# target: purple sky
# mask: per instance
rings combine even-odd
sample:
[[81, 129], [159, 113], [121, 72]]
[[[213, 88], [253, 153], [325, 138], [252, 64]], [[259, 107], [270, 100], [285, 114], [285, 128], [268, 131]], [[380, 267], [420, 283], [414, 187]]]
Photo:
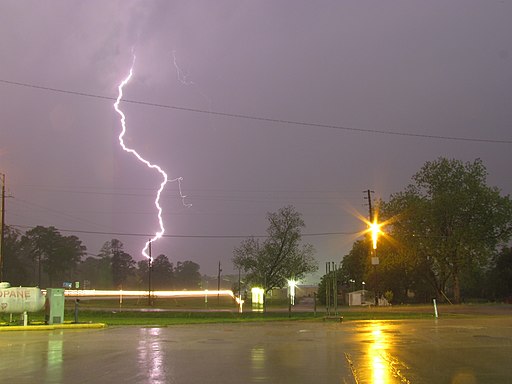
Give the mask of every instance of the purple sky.
[[[303, 122], [314, 125], [283, 124], [132, 103], [120, 103], [127, 117], [127, 144], [167, 171], [170, 178], [183, 177], [182, 189], [192, 207], [183, 208], [175, 183], [168, 185], [162, 197], [166, 234], [184, 236], [164, 238], [153, 245], [153, 256], [164, 252], [173, 262], [191, 260], [200, 264], [202, 273], [215, 275], [219, 260], [225, 273], [232, 272], [232, 250], [246, 236], [264, 234], [267, 227], [266, 213], [292, 203], [304, 216], [307, 234], [340, 233], [303, 238], [315, 246], [320, 270], [310, 281], [323, 274], [326, 261], [339, 261], [357, 237], [344, 234], [363, 230], [365, 226], [352, 213], [367, 214], [363, 190], [374, 189], [376, 198], [388, 199], [390, 194], [403, 190], [424, 163], [442, 156], [468, 161], [481, 157], [489, 172], [488, 183], [508, 194], [512, 192], [511, 164], [512, 78], [512, 2], [487, 0], [373, 1], [31, 1], [3, 0], [0, 5], [0, 170], [7, 180], [6, 223], [24, 230], [37, 225], [55, 226], [66, 235], [75, 233], [94, 255], [105, 241], [118, 237], [132, 256], [140, 261], [145, 235], [158, 229], [153, 199], [161, 177], [121, 150], [117, 140], [121, 127], [112, 100], [15, 85], [11, 82], [115, 98], [119, 82], [129, 73], [133, 50], [137, 56], [132, 80], [125, 88], [126, 100], [263, 118]], [[489, 140], [494, 142], [443, 139], [438, 136]], [[173, 53], [181, 72], [174, 65]]]

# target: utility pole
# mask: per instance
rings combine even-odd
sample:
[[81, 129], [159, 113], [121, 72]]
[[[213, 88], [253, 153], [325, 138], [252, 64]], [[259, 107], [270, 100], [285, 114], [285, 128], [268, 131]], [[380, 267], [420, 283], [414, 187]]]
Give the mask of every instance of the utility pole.
[[218, 284], [217, 288], [218, 294], [217, 296], [218, 300], [218, 306], [220, 303], [220, 281], [221, 271], [222, 273], [221, 264], [219, 260], [218, 267]]
[[326, 311], [328, 317], [333, 316], [338, 317], [338, 288], [337, 275], [338, 267], [335, 262], [326, 262]]
[[365, 191], [363, 191], [363, 193], [367, 193], [367, 197], [364, 198], [368, 200], [369, 212], [369, 222], [372, 223], [373, 223], [374, 219], [374, 215], [372, 207], [372, 199], [371, 194], [375, 192], [374, 191], [369, 189]]
[[0, 174], [1, 182], [2, 180], [1, 199], [1, 215], [0, 222], [1, 220], [0, 241], [0, 282], [3, 281], [3, 268], [4, 252], [5, 228], [4, 230], [5, 224], [5, 174]]
[[241, 268], [239, 268], [238, 285], [238, 289], [239, 297], [241, 300]]
[[148, 246], [149, 255], [148, 264], [148, 305], [151, 306], [152, 306], [151, 294], [151, 282], [152, 262], [152, 258], [151, 241], [150, 239]]
[[[371, 263], [374, 267], [375, 277], [375, 305], [378, 305], [378, 295], [376, 282], [377, 280], [377, 266], [379, 263], [379, 259], [377, 255], [376, 241], [370, 249], [370, 257]], [[379, 227], [375, 228], [374, 226], [377, 225], [375, 218], [374, 212], [372, 208], [372, 198], [371, 194], [375, 192], [369, 189], [363, 192], [367, 192], [367, 197], [364, 198], [368, 199], [369, 212], [369, 216], [370, 230], [374, 231]], [[372, 238], [374, 235], [372, 232]]]

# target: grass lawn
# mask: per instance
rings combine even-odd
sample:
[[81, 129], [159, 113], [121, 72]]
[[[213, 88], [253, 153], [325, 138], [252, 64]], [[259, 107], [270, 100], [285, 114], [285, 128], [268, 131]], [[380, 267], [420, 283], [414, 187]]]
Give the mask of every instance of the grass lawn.
[[[228, 298], [209, 298], [207, 303], [203, 298], [169, 299], [161, 299], [155, 300], [150, 307], [147, 299], [126, 299], [121, 303], [117, 300], [81, 300], [79, 304], [78, 323], [102, 323], [112, 326], [132, 325], [145, 326], [166, 326], [178, 324], [217, 323], [265, 322], [274, 321], [323, 321], [327, 318], [323, 307], [315, 314], [310, 307], [308, 311], [300, 311], [300, 307], [294, 307], [289, 315], [286, 302], [273, 301], [268, 305], [265, 313], [251, 312], [249, 306], [244, 307], [244, 312], [240, 314], [236, 311], [236, 307], [232, 299]], [[409, 306], [383, 307], [340, 307], [339, 312], [344, 321], [367, 320], [431, 319], [435, 316], [430, 305], [411, 305]], [[444, 318], [448, 317], [475, 316], [489, 315], [485, 312], [494, 308], [484, 304], [469, 306], [450, 306], [440, 307], [440, 316]], [[67, 298], [64, 319], [65, 323], [74, 322], [75, 311], [75, 301]], [[45, 319], [45, 312], [29, 313], [29, 322], [34, 323], [42, 323]], [[19, 315], [14, 315], [14, 320], [11, 324], [8, 314], [2, 314], [0, 321], [5, 325], [19, 323]], [[512, 306], [496, 306], [503, 314], [512, 314]]]
[[[153, 312], [135, 311], [127, 309], [123, 310], [79, 310], [78, 323], [103, 323], [111, 326], [132, 325], [155, 326], [164, 326], [180, 324], [219, 323], [263, 322], [278, 321], [324, 321], [326, 313], [317, 312], [315, 316], [314, 312], [293, 312], [289, 314], [286, 310], [274, 311], [268, 311], [264, 313], [248, 312], [241, 313], [222, 311], [163, 311]], [[432, 318], [431, 314], [411, 312], [390, 312], [384, 313], [362, 310], [364, 311], [342, 313], [343, 321], [362, 320], [423, 319]], [[29, 314], [30, 323], [39, 323], [44, 322], [45, 316], [43, 312]], [[66, 310], [64, 317], [65, 322], [74, 322], [74, 310]], [[4, 324], [8, 324], [8, 315], [3, 317]], [[14, 317], [16, 321], [20, 317]]]

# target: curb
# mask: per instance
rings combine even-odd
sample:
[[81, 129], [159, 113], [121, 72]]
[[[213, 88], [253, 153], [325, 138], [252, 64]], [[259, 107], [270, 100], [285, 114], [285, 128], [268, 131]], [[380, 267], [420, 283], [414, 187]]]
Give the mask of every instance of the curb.
[[103, 323], [85, 323], [81, 324], [79, 323], [77, 324], [64, 324], [42, 325], [38, 325], [16, 326], [0, 326], [0, 333], [6, 331], [33, 331], [46, 330], [69, 329], [94, 329], [105, 328], [107, 325]]

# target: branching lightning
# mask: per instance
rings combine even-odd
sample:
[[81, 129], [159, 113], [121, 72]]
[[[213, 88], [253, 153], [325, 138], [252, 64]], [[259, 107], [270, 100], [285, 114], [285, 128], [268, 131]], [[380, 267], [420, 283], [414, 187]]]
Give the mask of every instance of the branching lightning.
[[172, 53], [173, 59], [173, 63], [176, 70], [178, 79], [182, 84], [187, 85], [192, 85], [196, 84], [192, 81], [188, 79], [188, 73], [185, 73], [179, 66], [177, 62], [176, 51], [177, 50], [173, 50]]
[[162, 177], [162, 181], [156, 195], [154, 203], [158, 213], [157, 215], [159, 224], [159, 229], [152, 238], [145, 243], [142, 253], [145, 257], [151, 260], [151, 256], [147, 252], [150, 244], [155, 241], [161, 238], [165, 231], [162, 216], [163, 209], [160, 204], [160, 197], [163, 190], [168, 181], [172, 182], [177, 181], [179, 192], [183, 205], [187, 207], [192, 205], [185, 202], [186, 195], [183, 195], [181, 185], [183, 178], [179, 177], [175, 179], [169, 180], [167, 173], [158, 165], [152, 163], [145, 159], [135, 150], [126, 146], [124, 141], [124, 137], [126, 133], [126, 117], [122, 110], [118, 107], [123, 97], [123, 88], [130, 80], [133, 74], [133, 70], [136, 57], [134, 54], [133, 59], [128, 76], [118, 85], [118, 96], [114, 104], [115, 111], [120, 115], [120, 119], [122, 130], [118, 137], [121, 146], [123, 150], [133, 155], [141, 162], [151, 169], [156, 169]]
[[198, 90], [199, 95], [205, 99], [208, 105], [208, 111], [211, 112], [212, 110], [212, 100], [197, 86], [195, 82], [189, 79], [189, 75], [188, 71], [182, 70], [178, 63], [177, 59], [176, 50], [172, 51], [173, 64], [176, 71], [177, 77], [179, 82], [184, 85], [197, 87], [197, 92]]

